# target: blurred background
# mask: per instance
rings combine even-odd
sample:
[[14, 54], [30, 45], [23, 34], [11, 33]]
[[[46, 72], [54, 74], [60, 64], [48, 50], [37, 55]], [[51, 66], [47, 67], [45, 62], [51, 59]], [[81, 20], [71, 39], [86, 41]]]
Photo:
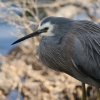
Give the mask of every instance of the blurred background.
[[[12, 46], [11, 45], [16, 39], [28, 34], [36, 30], [36, 25], [40, 22], [42, 18], [49, 16], [60, 16], [77, 20], [89, 20], [94, 22], [98, 24], [100, 23], [100, 0], [0, 0], [0, 100], [81, 100], [82, 94], [82, 87], [80, 82], [69, 76], [63, 73], [57, 72], [54, 71], [41, 64], [38, 58], [37, 51], [36, 53], [37, 49], [39, 43], [40, 37], [39, 37], [32, 39], [27, 40], [19, 44]], [[91, 87], [87, 85], [87, 94], [88, 100], [96, 100], [96, 92], [94, 87]]]

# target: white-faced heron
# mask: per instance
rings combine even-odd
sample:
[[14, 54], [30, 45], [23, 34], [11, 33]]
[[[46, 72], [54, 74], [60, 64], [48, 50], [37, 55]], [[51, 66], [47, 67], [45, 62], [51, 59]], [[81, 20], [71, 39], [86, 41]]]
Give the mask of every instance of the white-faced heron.
[[[15, 44], [29, 38], [36, 36], [41, 35], [41, 39], [38, 50], [40, 61], [41, 59], [42, 63], [51, 68], [55, 70], [60, 71], [66, 73], [82, 82], [84, 86], [83, 90], [85, 89], [85, 85], [84, 83], [94, 86], [98, 88], [100, 87], [100, 26], [90, 21], [84, 21], [86, 20], [81, 21], [77, 20], [73, 20], [61, 17], [48, 17], [44, 19], [43, 19], [39, 25], [38, 29], [34, 32], [14, 42], [13, 44]], [[85, 92], [85, 90], [83, 94], [83, 99], [85, 99], [87, 98], [84, 98]]]

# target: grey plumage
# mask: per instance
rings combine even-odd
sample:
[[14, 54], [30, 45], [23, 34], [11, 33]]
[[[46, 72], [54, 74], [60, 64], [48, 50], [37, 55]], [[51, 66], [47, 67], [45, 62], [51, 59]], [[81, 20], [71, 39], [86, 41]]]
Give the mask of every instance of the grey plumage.
[[[58, 18], [58, 19], [57, 23], [52, 21], [51, 23], [55, 25], [56, 24], [58, 25], [54, 28], [53, 33], [55, 33], [55, 36], [53, 37], [44, 37], [40, 43], [39, 50], [39, 54], [41, 61], [49, 67], [54, 69], [55, 70], [61, 71], [67, 73], [72, 76], [76, 78], [78, 78], [77, 79], [92, 85], [97, 85], [95, 86], [100, 87], [99, 82], [100, 84], [100, 27], [92, 22], [88, 21], [79, 21], [69, 20], [64, 19], [64, 20], [65, 21], [60, 23], [59, 21], [63, 21]], [[76, 65], [77, 69], [73, 64], [72, 59]], [[75, 75], [77, 74], [80, 73], [78, 77]], [[48, 20], [46, 19], [47, 21], [51, 20], [49, 17]], [[58, 21], [60, 24], [59, 26]], [[43, 22], [46, 23], [46, 21]], [[55, 22], [55, 17], [54, 20]], [[63, 29], [60, 31], [59, 30]], [[63, 30], [64, 28], [64, 32]], [[57, 33], [55, 32], [59, 32]], [[59, 42], [60, 40], [60, 44]]]
[[[71, 20], [66, 18], [60, 17], [48, 17], [41, 21], [40, 26], [42, 26], [49, 22], [53, 27], [48, 36], [43, 36], [42, 37], [38, 50], [39, 56], [42, 62], [47, 66], [55, 70], [64, 72], [81, 81], [88, 84], [93, 85], [97, 87], [100, 87], [100, 26], [92, 22], [88, 21], [83, 21]], [[45, 26], [45, 28], [48, 34], [48, 32], [50, 27], [49, 26]], [[13, 42], [16, 43], [21, 42], [18, 40], [17, 42]], [[49, 36], [51, 34], [53, 34], [53, 36]]]

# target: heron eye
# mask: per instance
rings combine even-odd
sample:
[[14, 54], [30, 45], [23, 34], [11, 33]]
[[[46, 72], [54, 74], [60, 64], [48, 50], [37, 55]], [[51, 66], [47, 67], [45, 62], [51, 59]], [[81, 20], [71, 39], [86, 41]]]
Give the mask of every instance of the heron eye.
[[47, 27], [43, 28], [47, 31], [49, 28]]

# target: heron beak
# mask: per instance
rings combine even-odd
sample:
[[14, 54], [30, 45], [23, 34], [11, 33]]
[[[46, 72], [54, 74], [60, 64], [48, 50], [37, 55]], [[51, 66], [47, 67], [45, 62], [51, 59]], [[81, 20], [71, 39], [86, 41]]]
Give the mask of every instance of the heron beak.
[[21, 38], [17, 40], [10, 45], [12, 45], [16, 44], [22, 41], [32, 37], [37, 36], [42, 33], [48, 31], [45, 29], [42, 29], [38, 30], [28, 35], [26, 35], [26, 36]]

